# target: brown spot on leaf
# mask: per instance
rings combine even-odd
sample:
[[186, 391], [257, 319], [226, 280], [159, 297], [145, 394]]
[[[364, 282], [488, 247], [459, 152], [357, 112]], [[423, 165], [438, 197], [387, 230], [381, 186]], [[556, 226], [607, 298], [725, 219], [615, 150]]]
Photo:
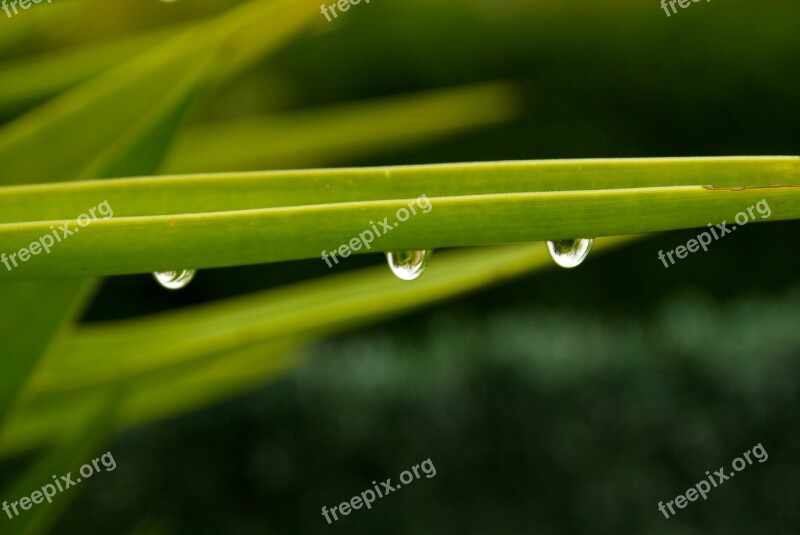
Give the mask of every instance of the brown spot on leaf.
[[731, 187], [718, 187], [711, 185], [702, 185], [701, 187], [705, 189], [711, 190], [730, 191], [741, 191], [753, 189], [762, 189], [785, 188], [796, 188], [800, 187], [799, 185], [765, 185], [753, 186]]

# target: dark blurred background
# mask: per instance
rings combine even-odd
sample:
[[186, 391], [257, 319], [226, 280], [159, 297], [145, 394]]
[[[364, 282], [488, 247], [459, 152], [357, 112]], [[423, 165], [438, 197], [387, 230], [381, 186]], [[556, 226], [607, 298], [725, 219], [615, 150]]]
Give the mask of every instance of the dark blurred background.
[[[542, 272], [305, 348], [305, 364], [245, 396], [189, 415], [125, 432], [108, 447], [119, 465], [113, 477], [91, 478], [57, 529], [67, 533], [111, 533], [139, 525], [142, 533], [658, 533], [798, 533], [800, 529], [800, 418], [800, 283], [797, 248], [798, 222], [748, 225], [666, 270], [656, 255], [696, 236], [696, 229], [654, 236], [608, 254], [592, 256], [579, 269]], [[698, 2], [668, 18], [656, 0], [546, 2], [529, 0], [376, 0], [356, 7], [315, 33], [295, 43], [229, 91], [218, 92], [196, 121], [357, 100], [501, 79], [521, 85], [527, 106], [520, 120], [417, 148], [393, 151], [337, 165], [370, 165], [540, 158], [797, 154], [799, 145], [800, 5], [794, 0]], [[328, 274], [321, 262], [317, 260], [204, 272], [181, 294], [165, 294], [146, 276], [109, 279], [85, 320], [93, 322], [179, 307]], [[327, 526], [320, 509], [336, 505], [430, 457], [438, 472]], [[656, 508], [760, 442], [769, 455], [668, 520]], [[352, 259], [342, 270], [384, 262], [375, 255]]]

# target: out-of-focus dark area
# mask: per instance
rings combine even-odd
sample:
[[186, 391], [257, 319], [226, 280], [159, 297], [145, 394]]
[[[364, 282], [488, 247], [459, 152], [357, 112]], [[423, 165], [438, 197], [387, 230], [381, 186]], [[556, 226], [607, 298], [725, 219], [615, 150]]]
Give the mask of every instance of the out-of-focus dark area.
[[[798, 221], [747, 225], [665, 270], [656, 253], [687, 243], [699, 230], [664, 233], [589, 259], [576, 270], [550, 269], [307, 347], [303, 365], [236, 399], [181, 417], [124, 432], [108, 446], [119, 465], [115, 472], [88, 480], [56, 530], [65, 533], [115, 533], [140, 525], [142, 533], [659, 533], [797, 533], [800, 528], [800, 257], [797, 252]], [[335, 165], [373, 165], [546, 158], [797, 154], [800, 147], [800, 4], [793, 0], [698, 2], [667, 18], [657, 0], [547, 2], [524, 0], [376, 0], [356, 6], [346, 14], [295, 43], [232, 87], [217, 93], [194, 120], [217, 120], [497, 80], [517, 82], [525, 93], [525, 110], [521, 119], [411, 149], [405, 148]], [[205, 271], [183, 293], [164, 293], [146, 275], [107, 280], [85, 321], [105, 321], [174, 308], [330, 274], [323, 262], [312, 261]], [[436, 467], [436, 477], [421, 479], [328, 525], [320, 509], [337, 505], [429, 458]], [[657, 502], [668, 502], [760, 442], [769, 455], [665, 520]], [[354, 258], [339, 271], [385, 262], [379, 254]]]

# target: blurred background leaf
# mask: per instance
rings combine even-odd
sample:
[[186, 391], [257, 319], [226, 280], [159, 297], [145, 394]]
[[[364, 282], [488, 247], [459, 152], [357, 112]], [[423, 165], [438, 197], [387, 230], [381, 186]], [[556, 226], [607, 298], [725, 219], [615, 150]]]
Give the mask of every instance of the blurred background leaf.
[[[56, 444], [27, 469], [4, 493], [15, 497], [30, 496], [34, 489], [44, 494], [44, 485], [51, 485], [54, 495], [46, 498], [39, 497], [40, 505], [35, 503], [30, 513], [26, 515], [23, 508], [17, 509], [21, 514], [13, 525], [15, 533], [28, 535], [48, 533], [64, 510], [77, 493], [69, 492], [68, 481], [78, 486], [82, 481], [79, 471], [85, 463], [92, 467], [91, 461], [108, 438], [112, 430], [119, 397], [116, 392], [107, 391], [94, 394], [90, 399], [89, 414], [73, 421], [68, 433], [63, 436], [62, 443]], [[61, 476], [65, 476], [63, 490]], [[100, 475], [99, 467], [94, 475]], [[58, 484], [54, 485], [54, 480], [58, 480]]]

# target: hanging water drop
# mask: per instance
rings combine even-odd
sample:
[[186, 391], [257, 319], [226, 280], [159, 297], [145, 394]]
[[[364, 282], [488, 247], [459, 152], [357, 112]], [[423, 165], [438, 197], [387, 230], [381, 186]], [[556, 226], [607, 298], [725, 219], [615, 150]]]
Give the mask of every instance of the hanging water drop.
[[432, 250], [404, 250], [386, 253], [387, 261], [393, 274], [402, 280], [409, 281], [417, 279], [424, 271], [428, 260], [432, 253]]
[[196, 274], [196, 270], [190, 269], [179, 271], [174, 271], [154, 272], [153, 275], [157, 282], [166, 289], [173, 290], [181, 289], [187, 286], [192, 280]]
[[594, 243], [594, 238], [584, 239], [572, 239], [547, 241], [547, 246], [551, 256], [556, 264], [564, 268], [572, 268], [576, 267], [582, 263], [588, 255]]

